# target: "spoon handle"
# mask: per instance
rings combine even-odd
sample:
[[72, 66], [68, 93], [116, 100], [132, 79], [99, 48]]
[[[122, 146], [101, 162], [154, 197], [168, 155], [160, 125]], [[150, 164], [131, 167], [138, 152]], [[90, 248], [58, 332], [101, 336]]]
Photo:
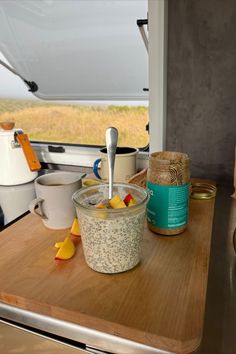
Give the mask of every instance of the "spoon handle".
[[109, 127], [106, 131], [106, 141], [107, 153], [108, 163], [109, 183], [109, 199], [112, 199], [113, 195], [113, 179], [114, 173], [115, 157], [117, 145], [118, 137], [118, 131], [117, 129], [113, 127]]

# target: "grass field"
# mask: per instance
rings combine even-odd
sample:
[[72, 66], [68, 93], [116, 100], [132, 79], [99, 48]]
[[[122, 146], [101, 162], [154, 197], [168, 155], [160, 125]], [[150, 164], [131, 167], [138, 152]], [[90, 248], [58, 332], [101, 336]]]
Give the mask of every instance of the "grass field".
[[73, 104], [52, 103], [48, 103], [32, 100], [0, 99], [0, 121], [9, 120], [15, 121], [15, 127], [23, 129], [25, 133], [29, 136], [30, 140], [37, 141], [63, 142], [77, 144], [105, 145], [105, 131], [107, 127], [112, 126], [116, 127], [119, 132], [119, 137], [118, 146], [130, 146], [143, 147], [148, 144], [148, 134], [144, 128], [148, 122], [148, 108], [143, 106], [134, 107], [126, 106], [117, 106], [113, 105], [107, 106], [89, 106]]

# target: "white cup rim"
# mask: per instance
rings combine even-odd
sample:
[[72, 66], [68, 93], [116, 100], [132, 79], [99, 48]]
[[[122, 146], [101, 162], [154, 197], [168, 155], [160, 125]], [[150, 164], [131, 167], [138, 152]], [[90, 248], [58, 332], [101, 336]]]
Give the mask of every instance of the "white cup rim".
[[[78, 181], [82, 180], [82, 175], [78, 173], [74, 172], [66, 171], [55, 171], [55, 172], [42, 175], [36, 178], [35, 181], [36, 184], [45, 188], [62, 188], [67, 185], [71, 185], [75, 183], [78, 183]], [[41, 182], [46, 181], [57, 184], [59, 185], [50, 185]], [[65, 180], [60, 180], [61, 178], [65, 178], [66, 177], [69, 179]]]
[[[123, 156], [129, 156], [136, 155], [139, 151], [139, 149], [138, 148], [130, 147], [117, 147], [116, 154], [116, 158]], [[101, 154], [107, 156], [107, 148], [105, 147], [103, 147], [100, 151]]]

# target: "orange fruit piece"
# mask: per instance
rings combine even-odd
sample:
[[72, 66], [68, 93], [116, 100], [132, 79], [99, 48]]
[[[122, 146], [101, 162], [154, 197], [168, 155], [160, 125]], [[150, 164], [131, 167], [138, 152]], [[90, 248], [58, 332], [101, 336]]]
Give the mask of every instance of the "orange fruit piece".
[[126, 205], [122, 199], [115, 207], [116, 208], [126, 208]]
[[116, 207], [122, 200], [119, 195], [115, 195], [110, 201], [109, 199], [109, 204], [112, 208], [116, 208]]
[[130, 207], [134, 205], [136, 205], [136, 203], [135, 199], [131, 199], [128, 204], [128, 207]]
[[54, 246], [59, 249], [60, 247], [61, 249], [61, 247], [63, 243], [64, 242], [57, 242], [57, 244], [56, 242]]
[[[65, 239], [62, 243], [55, 257], [56, 260], [60, 259], [61, 260], [66, 260], [72, 258], [75, 253], [75, 246], [73, 242], [69, 236], [65, 238]], [[59, 242], [58, 244], [60, 244]]]
[[117, 208], [121, 208], [126, 207], [125, 203], [123, 201], [120, 197], [119, 195], [115, 195], [110, 201], [109, 199], [109, 203], [111, 207], [115, 209]]
[[72, 225], [70, 232], [72, 235], [76, 236], [80, 236], [81, 234], [79, 222], [77, 218], [75, 218]]
[[95, 205], [95, 208], [101, 209], [105, 209], [107, 207], [102, 203], [104, 202], [99, 202], [99, 203]]

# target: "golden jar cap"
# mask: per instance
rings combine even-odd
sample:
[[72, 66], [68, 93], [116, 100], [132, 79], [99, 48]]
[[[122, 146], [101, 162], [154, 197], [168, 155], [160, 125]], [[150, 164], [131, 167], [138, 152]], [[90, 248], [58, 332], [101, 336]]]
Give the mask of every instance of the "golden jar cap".
[[194, 199], [198, 199], [205, 200], [213, 198], [216, 196], [217, 189], [215, 185], [207, 183], [196, 182], [191, 184], [191, 192], [190, 197]]

